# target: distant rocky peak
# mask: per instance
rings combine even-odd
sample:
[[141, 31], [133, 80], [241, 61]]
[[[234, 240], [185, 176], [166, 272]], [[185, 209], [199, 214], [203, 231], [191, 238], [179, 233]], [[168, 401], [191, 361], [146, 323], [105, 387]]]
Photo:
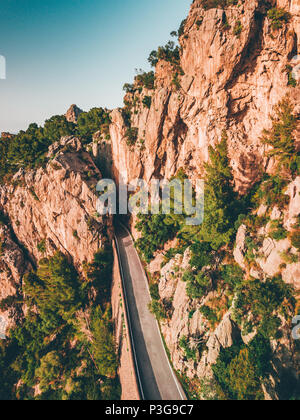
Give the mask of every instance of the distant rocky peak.
[[70, 106], [70, 107], [65, 115], [66, 118], [68, 122], [72, 122], [76, 124], [77, 124], [78, 119], [79, 115], [83, 112], [78, 106], [74, 104]]

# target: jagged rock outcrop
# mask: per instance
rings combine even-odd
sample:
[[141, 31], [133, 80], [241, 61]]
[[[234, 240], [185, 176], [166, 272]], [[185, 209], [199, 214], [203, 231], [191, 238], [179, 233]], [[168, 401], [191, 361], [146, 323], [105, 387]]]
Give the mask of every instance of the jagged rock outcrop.
[[[296, 68], [300, 46], [300, 0], [274, 0], [268, 1], [248, 0], [229, 7], [205, 10], [201, 0], [194, 0], [180, 36], [181, 51], [180, 65], [182, 72], [172, 63], [160, 60], [155, 69], [155, 89], [143, 88], [135, 82], [136, 88], [125, 96], [126, 111], [130, 110], [130, 127], [136, 130], [136, 141], [128, 141], [128, 116], [124, 110], [114, 110], [111, 114], [110, 136], [113, 165], [112, 172], [116, 180], [126, 184], [136, 178], [142, 178], [149, 182], [152, 178], [169, 179], [182, 168], [190, 179], [202, 178], [204, 165], [209, 156], [209, 147], [219, 142], [225, 130], [228, 137], [229, 156], [238, 193], [245, 194], [264, 173], [274, 174], [275, 161], [267, 156], [266, 146], [262, 141], [263, 131], [271, 128], [274, 107], [287, 96], [293, 105], [298, 124], [295, 135], [298, 148], [300, 143], [299, 101], [300, 93], [300, 84], [290, 83], [291, 67]], [[168, 308], [167, 321], [162, 322], [162, 330], [174, 367], [193, 381], [194, 377], [210, 380], [213, 376], [211, 367], [216, 361], [222, 348], [230, 347], [242, 333], [232, 319], [230, 310], [226, 312], [216, 328], [212, 328], [198, 309], [217, 297], [212, 291], [202, 302], [188, 298], [186, 290], [186, 283], [182, 281], [182, 273], [188, 264], [188, 253], [183, 257], [178, 255], [160, 270], [162, 255], [158, 253], [154, 262], [149, 265], [149, 271], [159, 277], [159, 292], [162, 304]], [[288, 238], [276, 241], [270, 237], [270, 223], [257, 233], [266, 236], [251, 266], [246, 262], [248, 228], [243, 223], [237, 234], [234, 258], [245, 273], [245, 279], [252, 278], [264, 279], [280, 274], [285, 282], [292, 284], [299, 290], [299, 262], [294, 261], [298, 251], [291, 246], [290, 236], [300, 210], [299, 195], [299, 178], [288, 186], [286, 193], [290, 198], [289, 209], [283, 212], [275, 206], [268, 215], [271, 221], [280, 220], [288, 233]], [[296, 362], [293, 358], [294, 344], [290, 342], [289, 326], [285, 324], [282, 339], [273, 342], [274, 358], [273, 362], [274, 373], [264, 385], [265, 399], [278, 399], [278, 388], [283, 369], [296, 372]], [[190, 344], [205, 341], [207, 348], [201, 354], [197, 354], [197, 362], [187, 358], [179, 341], [184, 336]], [[268, 14], [270, 7], [283, 8], [290, 13], [291, 19], [275, 30]], [[269, 209], [265, 206], [261, 206], [256, 216], [263, 217]], [[247, 345], [256, 333], [242, 338]], [[136, 238], [138, 233], [133, 229], [133, 233]]]
[[74, 104], [70, 106], [70, 107], [65, 115], [66, 118], [68, 122], [73, 122], [71, 123], [77, 124], [79, 115], [84, 112], [76, 105]]
[[0, 205], [4, 212], [9, 218], [14, 232], [19, 241], [27, 250], [32, 259], [36, 261], [58, 250], [71, 257], [76, 267], [80, 269], [83, 262], [91, 262], [94, 254], [101, 246], [110, 232], [111, 223], [110, 219], [105, 220], [97, 214], [97, 202], [96, 185], [102, 176], [90, 156], [83, 148], [79, 140], [73, 137], [67, 137], [51, 146], [48, 153], [49, 163], [43, 168], [26, 172], [21, 170], [15, 175], [11, 185], [0, 186]]

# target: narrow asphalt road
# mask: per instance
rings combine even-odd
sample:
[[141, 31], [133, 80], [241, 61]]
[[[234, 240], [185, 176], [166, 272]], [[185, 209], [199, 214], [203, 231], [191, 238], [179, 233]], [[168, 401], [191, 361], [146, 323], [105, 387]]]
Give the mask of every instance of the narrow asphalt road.
[[120, 226], [116, 226], [116, 239], [122, 275], [128, 315], [131, 330], [134, 354], [137, 373], [142, 399], [147, 400], [182, 400], [186, 399], [184, 392], [172, 369], [167, 356], [155, 317], [149, 312], [148, 305], [151, 300], [147, 279], [129, 232]]

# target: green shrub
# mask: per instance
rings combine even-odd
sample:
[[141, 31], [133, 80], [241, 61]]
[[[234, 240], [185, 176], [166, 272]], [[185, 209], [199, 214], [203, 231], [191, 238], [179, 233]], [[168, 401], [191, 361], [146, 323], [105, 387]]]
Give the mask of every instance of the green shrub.
[[52, 143], [59, 141], [62, 137], [74, 135], [76, 134], [76, 128], [75, 124], [72, 123], [67, 121], [65, 116], [53, 116], [53, 117], [46, 121], [44, 126], [43, 133], [45, 137], [46, 138]]
[[36, 303], [35, 304], [44, 318], [49, 317], [56, 320], [61, 323], [61, 319], [67, 320], [71, 318], [79, 308], [82, 297], [80, 291], [77, 274], [66, 258], [61, 253], [57, 252], [51, 259], [44, 259], [40, 261], [37, 273], [30, 273], [24, 278], [26, 296]]
[[73, 230], [73, 234], [72, 232], [74, 238], [78, 240], [80, 239], [78, 233], [78, 231], [77, 230]]
[[181, 23], [177, 33], [179, 39], [184, 33], [185, 25], [186, 25], [187, 19], [183, 19]]
[[243, 282], [244, 275], [242, 270], [241, 267], [236, 264], [231, 264], [233, 265], [225, 265], [221, 268], [220, 273], [220, 275], [223, 280], [225, 284], [229, 285], [232, 290], [236, 290]]
[[262, 336], [258, 334], [247, 347], [242, 341], [237, 342], [230, 348], [226, 349], [222, 349], [216, 364], [212, 366], [215, 378], [222, 392], [219, 398], [230, 400], [259, 400], [264, 399], [261, 387], [261, 380], [269, 375], [271, 371], [271, 363], [272, 353], [269, 341]]
[[173, 77], [172, 82], [171, 82], [175, 90], [175, 91], [179, 91], [181, 88], [181, 86], [179, 78], [179, 72], [176, 72]]
[[186, 290], [188, 296], [193, 299], [200, 299], [206, 295], [211, 288], [212, 283], [210, 278], [206, 273], [200, 272], [198, 274], [190, 276], [187, 281], [187, 285]]
[[150, 90], [154, 89], [155, 85], [155, 73], [152, 71], [148, 72], [142, 71], [144, 70], [139, 70], [135, 79], [136, 85], [139, 87], [145, 87], [145, 88]]
[[205, 204], [204, 219], [199, 236], [202, 240], [210, 244], [213, 249], [217, 250], [226, 244], [230, 244], [233, 239], [235, 232], [234, 225], [240, 211], [241, 204], [234, 189], [234, 182], [231, 168], [229, 162], [228, 155], [227, 136], [224, 132], [221, 143], [218, 144], [215, 149], [209, 147], [210, 162], [206, 165], [205, 194]]
[[162, 249], [165, 243], [169, 240], [174, 238], [179, 229], [179, 225], [175, 220], [170, 224], [168, 219], [166, 215], [161, 214], [155, 215], [142, 215], [138, 215], [139, 220], [136, 226], [137, 230], [142, 233], [142, 237], [137, 240], [137, 248], [140, 250], [147, 262], [150, 262], [154, 254], [158, 249]]
[[110, 246], [98, 251], [94, 256], [92, 263], [85, 265], [85, 273], [88, 279], [92, 284], [99, 292], [99, 297], [100, 303], [106, 302], [109, 298], [110, 294], [112, 281], [113, 259], [113, 252], [111, 246]]
[[282, 178], [280, 174], [279, 175], [265, 177], [257, 190], [253, 196], [252, 201], [253, 205], [258, 208], [259, 204], [264, 204], [268, 206], [272, 206], [276, 205], [279, 209], [284, 209], [289, 202], [289, 197], [285, 193], [286, 188], [288, 184], [287, 180]]
[[39, 381], [39, 385], [40, 389], [44, 392], [49, 390], [49, 388], [56, 389], [56, 388], [60, 382], [61, 368], [61, 364], [60, 357], [58, 353], [53, 351], [45, 355], [41, 360], [39, 368], [35, 370], [35, 375]]
[[281, 257], [286, 264], [293, 264], [298, 262], [299, 260], [299, 255], [294, 254], [290, 252], [290, 250], [288, 251], [284, 251], [286, 252], [281, 253]]
[[[109, 295], [101, 299], [101, 304], [107, 308], [103, 316], [101, 308], [97, 304], [96, 293], [102, 296], [100, 273], [105, 279], [105, 283], [111, 283], [111, 267], [112, 251], [102, 250], [94, 257], [94, 265], [90, 269], [91, 278], [89, 283], [80, 280], [73, 266], [62, 254], [58, 253], [51, 258], [41, 260], [36, 273], [31, 273], [25, 277], [23, 292], [26, 296], [27, 312], [24, 319], [20, 319], [16, 328], [10, 331], [9, 340], [0, 340], [0, 374], [3, 379], [0, 384], [0, 398], [24, 400], [32, 399], [45, 400], [85, 400], [120, 399], [121, 391], [116, 375], [118, 360], [115, 347], [110, 307], [108, 303]], [[23, 301], [17, 302], [14, 296], [1, 303], [14, 306]], [[34, 398], [34, 388], [39, 383], [42, 394]], [[77, 309], [84, 311], [84, 320], [77, 319]], [[91, 330], [88, 338], [83, 332], [82, 328]], [[81, 320], [86, 324], [81, 326]]]
[[277, 241], [285, 239], [288, 237], [288, 233], [281, 222], [276, 220], [271, 222], [271, 229], [270, 234], [269, 234], [271, 238]]
[[293, 67], [291, 65], [287, 65], [286, 68], [286, 69], [288, 76], [288, 85], [295, 88], [297, 85], [297, 80], [294, 78], [293, 73]]
[[134, 84], [125, 83], [123, 87], [123, 91], [124, 89], [125, 93], [129, 94], [127, 93], [134, 93], [135, 91], [135, 89]]
[[283, 9], [274, 7], [268, 11], [268, 17], [271, 21], [271, 25], [273, 30], [277, 30], [283, 28], [284, 24], [286, 24], [290, 21], [291, 17], [290, 13]]
[[179, 344], [179, 346], [184, 350], [186, 359], [189, 360], [194, 360], [196, 363], [197, 359], [197, 352], [195, 348], [192, 349], [189, 344], [186, 336], [184, 336], [180, 339]]
[[34, 168], [43, 164], [46, 160], [45, 155], [51, 143], [51, 140], [46, 138], [41, 127], [39, 127], [35, 124], [31, 124], [26, 132], [21, 131], [19, 134], [9, 141], [7, 152], [7, 163], [9, 166], [9, 172], [14, 173], [21, 168]]
[[237, 0], [202, 0], [201, 3], [202, 7], [206, 10], [208, 10], [214, 8], [224, 8], [233, 5], [237, 5], [239, 1]]
[[109, 126], [111, 122], [110, 117], [108, 111], [101, 108], [94, 108], [87, 112], [81, 113], [78, 118], [77, 129], [79, 135], [83, 138], [86, 143], [91, 142], [93, 134], [100, 130], [104, 135], [109, 134]]
[[189, 320], [191, 320], [194, 316], [194, 315], [196, 312], [195, 308], [194, 310], [193, 308], [189, 313]]
[[118, 361], [113, 331], [113, 324], [111, 321], [104, 319], [101, 315], [101, 310], [98, 307], [93, 313], [91, 324], [91, 330], [93, 337], [93, 341], [91, 346], [93, 355], [100, 375], [106, 376], [112, 378], [116, 377], [117, 373], [118, 365]]
[[190, 266], [194, 268], [198, 271], [200, 271], [203, 267], [211, 265], [213, 261], [212, 256], [212, 249], [209, 242], [201, 242], [197, 241], [191, 245], [191, 253]]
[[233, 31], [235, 36], [240, 37], [241, 34], [243, 30], [243, 28], [242, 24], [240, 20], [238, 20], [235, 24]]
[[207, 306], [203, 306], [199, 309], [203, 316], [213, 325], [217, 323], [218, 322], [218, 318], [217, 315], [213, 309]]

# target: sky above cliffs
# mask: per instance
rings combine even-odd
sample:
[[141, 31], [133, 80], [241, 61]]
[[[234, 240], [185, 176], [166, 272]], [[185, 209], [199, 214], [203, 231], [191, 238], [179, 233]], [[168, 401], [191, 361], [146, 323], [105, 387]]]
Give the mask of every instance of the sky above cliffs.
[[150, 69], [147, 60], [150, 52], [170, 39], [170, 32], [178, 29], [181, 21], [187, 16], [191, 0], [5, 0], [1, 0], [0, 55], [5, 56], [7, 65], [7, 80], [0, 80], [0, 131], [16, 132], [27, 127], [30, 122], [42, 123], [47, 118], [53, 115], [65, 113], [70, 104], [74, 103], [86, 110], [96, 106], [112, 108], [122, 105], [123, 94], [122, 87], [125, 82], [132, 82], [135, 68]]

